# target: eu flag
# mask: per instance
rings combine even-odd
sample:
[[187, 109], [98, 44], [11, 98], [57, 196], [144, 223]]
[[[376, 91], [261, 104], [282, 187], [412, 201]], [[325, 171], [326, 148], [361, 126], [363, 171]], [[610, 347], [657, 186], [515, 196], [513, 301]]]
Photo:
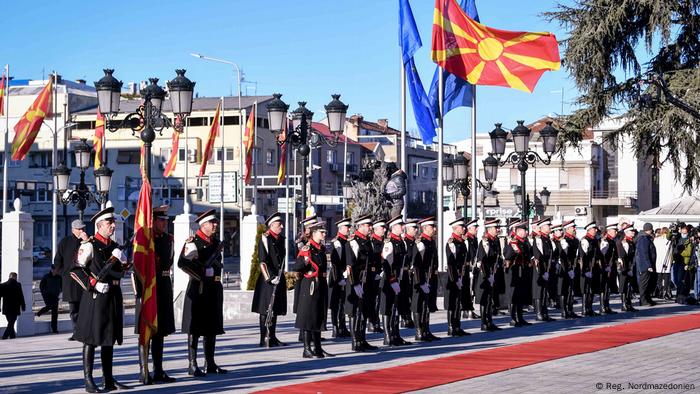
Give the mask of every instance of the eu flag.
[[436, 117], [431, 109], [429, 101], [415, 66], [413, 55], [422, 45], [411, 8], [408, 0], [399, 0], [399, 43], [402, 49], [403, 64], [407, 77], [407, 85], [411, 100], [414, 114], [421, 138], [424, 144], [432, 144], [433, 139], [436, 135]]
[[[444, 86], [443, 115], [448, 113], [451, 110], [458, 107], [471, 107], [474, 86], [470, 84], [466, 81], [444, 70], [443, 69]], [[436, 115], [439, 114], [438, 83], [438, 79], [439, 73], [438, 66], [435, 71], [430, 88], [429, 95], [429, 100], [431, 109]], [[475, 0], [461, 0], [460, 5], [461, 7], [469, 17], [479, 22], [479, 16], [475, 4]]]

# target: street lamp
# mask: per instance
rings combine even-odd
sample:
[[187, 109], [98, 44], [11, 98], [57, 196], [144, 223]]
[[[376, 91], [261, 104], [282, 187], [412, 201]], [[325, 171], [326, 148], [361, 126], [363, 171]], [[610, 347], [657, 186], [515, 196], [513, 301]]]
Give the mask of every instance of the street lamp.
[[332, 137], [328, 138], [310, 128], [313, 112], [306, 108], [306, 101], [298, 102], [299, 107], [291, 112], [292, 122], [292, 129], [287, 131], [287, 113], [290, 106], [281, 100], [282, 94], [275, 93], [272, 100], [266, 106], [268, 114], [269, 130], [273, 133], [278, 144], [282, 145], [288, 142], [303, 158], [302, 183], [302, 194], [303, 216], [306, 216], [306, 196], [307, 178], [308, 156], [312, 148], [318, 148], [324, 144], [331, 147], [337, 146], [340, 136], [343, 132], [348, 106], [341, 102], [339, 94], [332, 94], [332, 101], [325, 108], [330, 130]]
[[[448, 157], [443, 160], [443, 180], [447, 187], [447, 190], [451, 192], [455, 190], [460, 192], [465, 199], [471, 194], [471, 183], [472, 179], [468, 171], [469, 163], [468, 159], [464, 156], [464, 152], [459, 152], [455, 158]], [[485, 183], [477, 178], [476, 180], [477, 186], [485, 190], [491, 190], [495, 177], [492, 166], [493, 162], [487, 162], [488, 158], [483, 161], [485, 177]], [[465, 201], [463, 217], [467, 217], [466, 208], [466, 203]], [[492, 159], [497, 161], [495, 158]]]
[[[559, 131], [552, 126], [552, 122], [548, 121], [546, 127], [539, 131], [543, 141], [543, 148], [546, 158], [541, 157], [537, 152], [530, 150], [529, 145], [531, 134], [531, 130], [524, 125], [524, 121], [519, 120], [516, 127], [511, 132], [515, 148], [503, 161], [498, 160], [505, 152], [505, 145], [507, 133], [501, 128], [501, 124], [497, 123], [495, 128], [490, 134], [493, 152], [484, 160], [485, 174], [491, 172], [487, 176], [487, 181], [491, 175], [495, 179], [498, 167], [509, 163], [518, 168], [521, 178], [521, 185], [513, 187], [513, 192], [516, 203], [521, 209], [521, 220], [526, 221], [531, 206], [526, 190], [526, 172], [530, 166], [538, 162], [549, 166], [553, 154], [557, 151], [556, 144]], [[546, 207], [549, 202], [550, 192], [545, 188], [540, 194], [542, 205]]]

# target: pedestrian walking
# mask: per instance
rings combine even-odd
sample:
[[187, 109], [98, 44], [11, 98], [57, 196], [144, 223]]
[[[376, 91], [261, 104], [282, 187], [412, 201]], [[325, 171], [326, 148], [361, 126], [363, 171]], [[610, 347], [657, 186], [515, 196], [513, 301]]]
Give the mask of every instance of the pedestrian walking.
[[22, 312], [26, 310], [26, 306], [21, 284], [17, 280], [17, 273], [11, 271], [7, 281], [0, 284], [0, 297], [2, 300], [2, 313], [5, 317], [7, 322], [7, 326], [3, 334], [2, 339], [14, 339], [16, 335], [15, 325], [17, 318]]
[[[72, 321], [74, 330], [77, 323], [81, 300], [83, 291], [79, 284], [71, 278], [71, 272], [75, 266], [78, 249], [83, 241], [87, 241], [89, 237], [86, 231], [85, 223], [81, 219], [76, 219], [71, 224], [71, 233], [65, 237], [59, 242], [54, 260], [54, 265], [62, 277], [62, 299], [69, 304], [71, 321]], [[69, 340], [74, 340], [74, 335], [70, 336]]]
[[51, 333], [58, 333], [58, 306], [62, 285], [62, 278], [60, 273], [52, 263], [50, 271], [41, 278], [40, 285], [40, 291], [45, 304], [36, 314], [37, 318], [47, 312], [51, 311]]

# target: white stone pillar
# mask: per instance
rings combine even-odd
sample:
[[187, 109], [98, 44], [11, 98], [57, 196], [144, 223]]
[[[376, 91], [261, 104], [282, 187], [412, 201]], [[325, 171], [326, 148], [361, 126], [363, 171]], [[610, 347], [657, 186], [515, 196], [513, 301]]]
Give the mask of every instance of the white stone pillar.
[[190, 214], [190, 207], [186, 201], [183, 206], [183, 214], [176, 216], [174, 223], [174, 253], [173, 276], [173, 285], [174, 307], [176, 327], [181, 324], [183, 302], [185, 293], [189, 280], [189, 276], [181, 269], [177, 265], [179, 258], [185, 242], [197, 229], [197, 224], [195, 221], [195, 215]]
[[[33, 299], [33, 225], [34, 221], [29, 213], [21, 212], [22, 204], [20, 199], [14, 199], [14, 212], [7, 212], [2, 221], [2, 282], [7, 281], [11, 272], [17, 273], [17, 279], [22, 288], [27, 309], [18, 316], [16, 326], [17, 335], [22, 336], [34, 335], [34, 315], [32, 311]], [[3, 315], [2, 317], [3, 323], [7, 324]]]
[[240, 263], [241, 285], [241, 290], [245, 290], [250, 276], [252, 258], [254, 251], [258, 224], [264, 223], [264, 218], [257, 214], [257, 210], [255, 205], [251, 205], [251, 215], [245, 216], [241, 225], [240, 232], [240, 246], [241, 250]]

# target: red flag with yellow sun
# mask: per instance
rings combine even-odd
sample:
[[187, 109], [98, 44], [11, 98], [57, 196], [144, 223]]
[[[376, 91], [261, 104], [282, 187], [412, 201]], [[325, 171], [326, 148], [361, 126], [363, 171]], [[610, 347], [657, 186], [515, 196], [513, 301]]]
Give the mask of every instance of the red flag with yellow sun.
[[500, 30], [488, 27], [468, 17], [455, 0], [436, 0], [434, 14], [432, 38], [432, 60], [445, 69], [475, 85], [503, 86], [531, 93], [544, 71], [560, 69], [560, 60], [556, 38], [551, 32], [520, 32]]

